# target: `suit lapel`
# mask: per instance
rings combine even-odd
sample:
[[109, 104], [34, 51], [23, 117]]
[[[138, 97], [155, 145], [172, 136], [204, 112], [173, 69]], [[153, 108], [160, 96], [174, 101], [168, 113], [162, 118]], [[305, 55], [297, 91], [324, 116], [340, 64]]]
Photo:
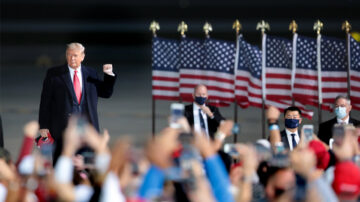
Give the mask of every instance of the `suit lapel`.
[[81, 69], [82, 73], [83, 87], [82, 91], [85, 96], [84, 98], [86, 98], [87, 97], [85, 93], [83, 92], [90, 92], [88, 88], [89, 88], [89, 85], [87, 84], [87, 80], [89, 73], [86, 67], [84, 66], [83, 65]]
[[73, 101], [77, 102], [78, 101], [74, 98], [76, 97], [75, 94], [72, 82], [70, 77], [70, 73], [68, 68], [65, 64], [64, 69], [64, 71], [61, 76], [64, 82], [68, 89], [68, 93], [69, 92], [71, 96]]
[[284, 129], [281, 133], [281, 141], [283, 142], [285, 150], [286, 149], [290, 149], [288, 138], [285, 130]]

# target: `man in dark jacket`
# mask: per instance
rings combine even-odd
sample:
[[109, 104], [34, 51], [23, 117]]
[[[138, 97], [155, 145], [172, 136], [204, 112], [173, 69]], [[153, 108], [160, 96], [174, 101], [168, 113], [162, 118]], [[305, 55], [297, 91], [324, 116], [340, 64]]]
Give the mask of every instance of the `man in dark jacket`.
[[85, 49], [81, 43], [71, 43], [67, 45], [66, 56], [67, 64], [57, 67], [50, 68], [47, 73], [43, 83], [39, 113], [40, 135], [46, 138], [49, 132], [54, 139], [55, 143], [54, 162], [59, 155], [60, 155], [62, 146], [62, 134], [67, 125], [69, 117], [75, 114], [83, 117], [99, 131], [99, 127], [97, 109], [98, 97], [109, 98], [112, 94], [114, 85], [116, 78], [111, 64], [105, 64], [103, 67], [104, 77], [103, 81], [98, 78], [96, 70], [82, 65], [82, 63], [85, 57]]
[[329, 145], [329, 141], [332, 137], [332, 130], [334, 125], [338, 123], [339, 124], [351, 124], [356, 125], [360, 123], [359, 121], [351, 117], [350, 116], [350, 112], [352, 108], [350, 101], [347, 97], [343, 96], [340, 95], [335, 98], [335, 103], [334, 110], [336, 117], [320, 124], [319, 127], [318, 136], [320, 140]]
[[223, 116], [220, 113], [217, 107], [208, 105], [206, 105], [206, 101], [208, 98], [207, 86], [200, 84], [195, 87], [193, 95], [194, 100], [193, 104], [185, 106], [185, 110], [184, 114], [188, 121], [190, 126], [193, 127], [194, 131], [199, 133], [204, 132], [208, 137], [213, 138], [216, 131], [222, 120], [225, 120]]

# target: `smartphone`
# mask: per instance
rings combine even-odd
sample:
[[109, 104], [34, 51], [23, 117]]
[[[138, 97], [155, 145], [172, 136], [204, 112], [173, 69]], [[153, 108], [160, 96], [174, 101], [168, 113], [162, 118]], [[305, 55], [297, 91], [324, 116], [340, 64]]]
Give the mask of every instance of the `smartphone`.
[[344, 137], [345, 134], [344, 125], [339, 124], [335, 124], [333, 128], [333, 144], [337, 145], [338, 146], [342, 145], [342, 144]]
[[240, 130], [240, 125], [238, 123], [234, 123], [232, 130], [232, 134], [238, 134]]
[[307, 143], [311, 141], [312, 140], [313, 140], [314, 129], [313, 125], [304, 125], [302, 128], [304, 134], [305, 142]]
[[47, 174], [50, 169], [52, 169], [53, 159], [52, 160], [53, 148], [53, 144], [44, 144], [40, 147], [40, 151], [43, 161], [42, 169], [38, 170], [38, 174], [41, 176], [43, 176]]
[[235, 159], [239, 158], [239, 154], [236, 147], [236, 144], [228, 143], [226, 144], [224, 144], [224, 152], [228, 154], [233, 158]]
[[182, 116], [183, 118], [184, 112], [184, 104], [180, 103], [172, 103], [170, 107], [171, 114], [170, 119], [170, 127], [173, 128], [180, 128], [181, 126], [177, 122]]
[[275, 143], [275, 152], [276, 154], [281, 153], [285, 151], [285, 148], [283, 142], [279, 142]]

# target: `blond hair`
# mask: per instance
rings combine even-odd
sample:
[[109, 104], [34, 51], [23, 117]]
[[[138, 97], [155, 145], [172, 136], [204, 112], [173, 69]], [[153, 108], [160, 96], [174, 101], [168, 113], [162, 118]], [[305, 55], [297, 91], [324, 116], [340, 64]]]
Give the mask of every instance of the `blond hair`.
[[71, 50], [75, 49], [80, 50], [83, 54], [85, 51], [85, 47], [80, 43], [76, 42], [72, 42], [72, 43], [67, 44], [67, 49], [65, 50]]

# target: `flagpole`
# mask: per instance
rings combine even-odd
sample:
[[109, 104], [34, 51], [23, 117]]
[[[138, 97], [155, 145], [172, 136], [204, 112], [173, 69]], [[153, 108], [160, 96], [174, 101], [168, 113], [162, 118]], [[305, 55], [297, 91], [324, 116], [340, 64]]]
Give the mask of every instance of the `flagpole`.
[[[155, 135], [155, 119], [156, 101], [152, 95], [152, 136], [154, 139]], [[157, 37], [156, 32], [158, 30], [160, 30], [160, 26], [158, 22], [154, 21], [152, 21], [150, 25], [149, 30], [152, 31], [153, 38], [156, 38]]]
[[[180, 32], [181, 36], [181, 40], [182, 39], [186, 38], [185, 32], [188, 30], [188, 25], [183, 21], [181, 21], [178, 26], [177, 31]], [[180, 95], [180, 85], [179, 87], [179, 102], [182, 103], [182, 97]], [[180, 47], [181, 41], [179, 45], [180, 55], [180, 60], [181, 58], [181, 45]], [[180, 64], [181, 66], [181, 61]]]
[[[242, 26], [238, 19], [236, 19], [232, 26], [232, 29], [235, 29], [236, 33], [236, 51], [238, 51], [238, 39], [240, 31], [242, 27]], [[235, 93], [235, 88], [234, 91], [234, 123], [237, 124], [238, 124], [238, 108]], [[236, 80], [236, 76], [238, 61], [238, 52], [236, 52], [236, 57], [234, 65], [234, 85]], [[237, 135], [239, 134], [234, 134], [234, 137], [233, 142], [236, 143], [237, 141]]]
[[266, 91], [266, 81], [265, 83], [266, 75], [265, 53], [266, 49], [265, 45], [266, 39], [266, 35], [265, 31], [270, 29], [270, 27], [268, 23], [263, 20], [257, 24], [256, 29], [259, 30], [260, 28], [261, 32], [262, 40], [261, 39], [262, 55], [262, 138], [266, 138], [266, 132], [265, 113], [265, 109]]
[[295, 102], [293, 94], [294, 94], [294, 85], [296, 70], [296, 51], [297, 35], [296, 30], [297, 32], [298, 26], [295, 20], [292, 20], [292, 21], [289, 26], [289, 30], [292, 31], [293, 35], [292, 51], [292, 64], [291, 81], [291, 92], [292, 102], [292, 106], [295, 106]]
[[317, 33], [317, 59], [318, 85], [318, 123], [320, 124], [322, 121], [322, 89], [321, 70], [321, 34], [320, 32], [323, 27], [323, 23], [319, 20], [317, 20], [314, 24], [313, 28]]
[[351, 93], [350, 76], [351, 59], [350, 50], [350, 37], [349, 33], [351, 29], [351, 27], [350, 23], [346, 20], [342, 25], [342, 30], [345, 30], [346, 34], [347, 53], [347, 61], [348, 65], [347, 70], [347, 90], [348, 98], [351, 99]]

